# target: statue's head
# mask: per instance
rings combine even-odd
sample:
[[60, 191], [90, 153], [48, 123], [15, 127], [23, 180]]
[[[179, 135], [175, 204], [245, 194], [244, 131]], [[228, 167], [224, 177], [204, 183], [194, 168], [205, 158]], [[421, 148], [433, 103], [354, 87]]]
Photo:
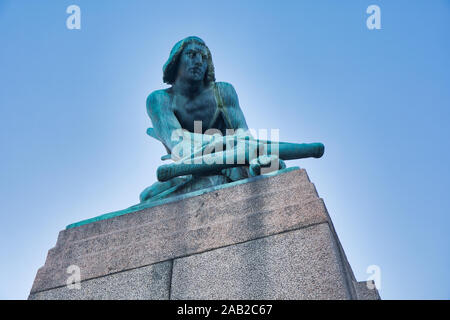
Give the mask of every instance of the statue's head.
[[163, 67], [163, 81], [168, 84], [173, 84], [178, 77], [183, 77], [189, 80], [196, 81], [203, 80], [207, 84], [215, 81], [214, 67], [210, 51], [203, 40], [194, 36], [190, 36], [176, 43], [172, 49], [169, 58]]

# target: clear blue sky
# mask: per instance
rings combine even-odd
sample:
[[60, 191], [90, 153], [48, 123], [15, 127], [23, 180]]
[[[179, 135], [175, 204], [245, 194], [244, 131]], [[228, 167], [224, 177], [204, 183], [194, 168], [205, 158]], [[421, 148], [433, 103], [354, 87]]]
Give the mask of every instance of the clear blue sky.
[[[450, 121], [450, 0], [424, 1], [364, 1], [240, 1], [56, 0], [50, 1], [0, 0], [0, 148], [0, 299], [23, 299], [27, 297], [37, 270], [43, 265], [48, 250], [55, 245], [58, 232], [71, 223], [138, 203], [138, 194], [156, 179], [155, 173], [165, 149], [144, 133], [150, 124], [145, 111], [145, 99], [152, 90], [166, 87], [162, 82], [162, 66], [175, 42], [189, 35], [197, 35], [204, 39], [212, 51], [217, 80], [234, 84], [249, 126], [253, 128], [279, 128], [281, 140], [295, 142], [323, 142], [326, 147], [324, 158], [287, 162], [306, 168], [327, 206], [347, 255], [358, 280], [366, 280], [369, 264], [381, 267], [381, 296], [385, 299], [413, 299], [450, 298], [450, 196], [449, 147]], [[65, 9], [73, 3], [81, 7], [81, 30], [67, 30]], [[373, 3], [381, 7], [381, 30], [367, 30], [365, 9]]]

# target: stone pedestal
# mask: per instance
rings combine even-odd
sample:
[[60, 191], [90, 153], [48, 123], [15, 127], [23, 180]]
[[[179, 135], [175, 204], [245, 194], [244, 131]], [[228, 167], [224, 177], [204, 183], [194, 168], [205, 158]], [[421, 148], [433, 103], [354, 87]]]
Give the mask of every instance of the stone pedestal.
[[[134, 212], [118, 215], [105, 215], [90, 221], [80, 223], [60, 232], [56, 245], [49, 252], [44, 266], [38, 270], [29, 299], [379, 299], [377, 291], [368, 289], [365, 282], [357, 282], [348, 263], [324, 204], [304, 170], [290, 167], [275, 175], [256, 177], [165, 200]], [[78, 266], [81, 273], [80, 289], [69, 289], [66, 285], [68, 277], [67, 268], [72, 265]]]

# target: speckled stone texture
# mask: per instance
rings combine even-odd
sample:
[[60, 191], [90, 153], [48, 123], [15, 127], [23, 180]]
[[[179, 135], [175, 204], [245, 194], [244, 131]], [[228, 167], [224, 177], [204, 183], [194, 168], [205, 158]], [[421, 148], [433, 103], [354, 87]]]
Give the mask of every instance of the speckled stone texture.
[[351, 299], [351, 294], [347, 291], [343, 268], [339, 262], [339, 256], [334, 248], [332, 236], [327, 224], [323, 223], [305, 228], [243, 243], [175, 260], [173, 270], [171, 299], [198, 299]]
[[82, 281], [79, 289], [74, 288], [70, 289], [65, 286], [35, 293], [29, 296], [29, 300], [131, 300], [165, 300], [169, 299], [172, 264], [171, 260], [161, 263], [117, 273], [103, 277]]
[[[235, 185], [104, 220], [98, 221], [61, 231], [56, 244], [48, 253], [45, 265], [38, 270], [30, 295], [30, 299], [209, 299], [215, 298], [226, 299], [242, 298], [247, 299], [358, 299], [356, 281], [337, 237], [323, 201], [318, 195], [305, 170], [297, 169]], [[77, 265], [81, 268], [82, 290], [64, 288], [69, 275], [65, 272], [69, 265]]]

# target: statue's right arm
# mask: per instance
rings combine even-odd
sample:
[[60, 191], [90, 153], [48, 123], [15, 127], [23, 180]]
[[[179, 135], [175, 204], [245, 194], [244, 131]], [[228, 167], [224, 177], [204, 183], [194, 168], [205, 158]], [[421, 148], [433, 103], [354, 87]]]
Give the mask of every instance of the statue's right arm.
[[176, 130], [181, 130], [182, 128], [178, 120], [175, 115], [170, 102], [170, 97], [168, 93], [164, 90], [158, 90], [153, 92], [148, 96], [146, 104], [148, 114], [152, 122], [155, 131], [158, 136], [165, 145], [170, 149], [171, 151], [178, 141], [172, 141], [172, 133]]

